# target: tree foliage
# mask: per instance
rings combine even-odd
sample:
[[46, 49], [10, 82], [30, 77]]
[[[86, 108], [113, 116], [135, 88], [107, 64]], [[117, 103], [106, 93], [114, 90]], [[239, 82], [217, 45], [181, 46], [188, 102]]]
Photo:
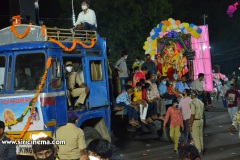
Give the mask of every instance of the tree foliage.
[[[102, 1], [96, 0], [90, 0], [90, 8], [94, 10], [96, 14], [97, 18], [98, 28], [98, 32], [102, 37], [106, 37], [107, 41], [107, 45], [111, 47], [112, 51], [115, 51], [115, 53], [123, 49], [127, 49], [130, 57], [135, 57], [133, 56], [139, 55], [143, 56], [144, 52], [143, 48], [144, 42], [149, 35], [151, 29], [155, 27], [159, 23], [163, 20], [168, 19], [172, 12], [172, 5], [166, 0], [153, 0], [149, 1], [143, 0], [106, 0]], [[71, 1], [67, 0], [59, 0], [59, 2], [63, 11], [60, 17], [72, 17]], [[74, 1], [74, 7], [76, 18], [81, 10], [81, 1], [77, 0], [79, 1]], [[63, 24], [62, 22], [58, 22], [61, 27], [66, 27], [72, 24]]]

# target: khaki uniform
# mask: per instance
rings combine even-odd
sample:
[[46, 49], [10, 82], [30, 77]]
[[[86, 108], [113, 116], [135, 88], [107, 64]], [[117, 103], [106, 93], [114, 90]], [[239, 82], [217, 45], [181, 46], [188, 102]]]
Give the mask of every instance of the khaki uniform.
[[194, 121], [192, 127], [192, 135], [194, 143], [199, 152], [203, 151], [203, 119], [204, 105], [202, 101], [196, 98], [194, 98], [191, 103], [190, 105], [191, 107], [191, 114], [194, 115], [195, 115]]
[[83, 83], [80, 78], [77, 74], [76, 72], [70, 72], [72, 73], [67, 73], [66, 76], [66, 81], [68, 92], [67, 96], [68, 100], [68, 105], [71, 106], [71, 98], [69, 97], [79, 97], [76, 102], [74, 106], [76, 106], [80, 104], [84, 104], [84, 102], [86, 98], [87, 95], [85, 91], [85, 88], [77, 88], [83, 84]]
[[80, 155], [80, 150], [86, 149], [85, 137], [82, 129], [79, 128], [74, 125], [76, 124], [68, 123], [66, 125], [59, 128], [58, 128], [54, 134], [53, 138], [56, 142], [56, 140], [61, 141], [65, 141], [65, 145], [58, 145], [59, 148], [57, 153], [58, 153], [59, 158], [62, 160], [76, 159], [80, 159], [81, 153]]

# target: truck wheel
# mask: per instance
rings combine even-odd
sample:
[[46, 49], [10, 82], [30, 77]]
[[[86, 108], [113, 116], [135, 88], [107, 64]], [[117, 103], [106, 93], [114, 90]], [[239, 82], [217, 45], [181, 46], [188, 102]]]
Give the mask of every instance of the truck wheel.
[[85, 138], [86, 145], [88, 146], [88, 145], [92, 140], [100, 138], [101, 140], [102, 136], [101, 135], [95, 128], [91, 127], [85, 127], [83, 130]]

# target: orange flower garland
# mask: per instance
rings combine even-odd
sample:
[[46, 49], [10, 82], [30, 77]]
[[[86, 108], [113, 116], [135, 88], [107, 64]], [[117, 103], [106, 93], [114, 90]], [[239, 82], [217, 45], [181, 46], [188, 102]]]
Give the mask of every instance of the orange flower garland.
[[37, 101], [37, 98], [39, 94], [43, 88], [43, 86], [45, 82], [47, 75], [48, 70], [51, 65], [52, 59], [50, 56], [47, 60], [46, 64], [46, 68], [44, 74], [41, 79], [41, 81], [35, 94], [31, 102], [30, 101], [31, 105], [31, 111], [25, 126], [24, 127], [24, 128], [21, 133], [19, 137], [19, 139], [23, 138], [23, 137], [30, 126], [33, 113], [36, 101]]
[[16, 30], [14, 26], [15, 25], [10, 26], [10, 31], [14, 33], [13, 34], [18, 38], [21, 39], [25, 38], [28, 34], [30, 30], [32, 24], [30, 23], [29, 25], [22, 35], [19, 34]]
[[69, 48], [65, 46], [60, 42], [57, 40], [50, 38], [49, 40], [54, 43], [58, 44], [63, 50], [69, 52], [73, 51], [76, 47], [76, 44], [80, 44], [81, 45], [85, 48], [91, 48], [95, 45], [96, 41], [95, 43], [94, 39], [91, 39], [91, 44], [89, 45], [87, 45], [80, 41], [75, 39], [72, 41], [72, 46]]
[[45, 32], [46, 26], [44, 24], [41, 28], [42, 36], [45, 37], [46, 36]]

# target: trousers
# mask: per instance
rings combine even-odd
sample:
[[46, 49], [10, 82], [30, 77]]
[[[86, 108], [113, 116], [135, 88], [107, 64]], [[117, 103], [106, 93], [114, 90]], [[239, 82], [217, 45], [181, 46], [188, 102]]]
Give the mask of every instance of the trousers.
[[174, 150], [177, 150], [178, 149], [178, 145], [180, 134], [180, 126], [170, 126], [170, 137], [174, 144]]
[[159, 101], [156, 101], [157, 105], [157, 113], [161, 115], [159, 116], [162, 116], [166, 114], [166, 108], [164, 99], [160, 99]]
[[198, 150], [200, 154], [203, 150], [203, 121], [202, 119], [200, 120], [194, 120], [192, 127], [192, 136], [194, 144]]
[[237, 111], [238, 109], [237, 105], [236, 107], [232, 107], [230, 108], [229, 106], [228, 111], [228, 112], [232, 121], [233, 121], [234, 115]]
[[128, 105], [127, 105], [123, 102], [121, 102], [117, 104], [117, 106], [121, 106], [127, 109], [128, 115], [129, 120], [137, 119], [138, 115], [137, 117], [137, 113], [136, 110], [132, 107]]
[[75, 103], [74, 106], [76, 106], [80, 104], [84, 104], [84, 102], [86, 98], [87, 95], [85, 91], [85, 88], [76, 88], [71, 91], [69, 89], [68, 91], [67, 97], [68, 101], [68, 105], [71, 106], [72, 106], [71, 101], [71, 97], [76, 98], [74, 97], [79, 97]]
[[183, 138], [183, 142], [184, 144], [188, 144], [188, 139], [189, 137], [192, 138], [189, 130], [189, 119], [185, 120], [183, 120], [184, 125]]
[[148, 107], [148, 103], [146, 107], [144, 107], [141, 103], [139, 106], [140, 110], [139, 108], [140, 116], [140, 117], [142, 120], [146, 120], [147, 113]]

